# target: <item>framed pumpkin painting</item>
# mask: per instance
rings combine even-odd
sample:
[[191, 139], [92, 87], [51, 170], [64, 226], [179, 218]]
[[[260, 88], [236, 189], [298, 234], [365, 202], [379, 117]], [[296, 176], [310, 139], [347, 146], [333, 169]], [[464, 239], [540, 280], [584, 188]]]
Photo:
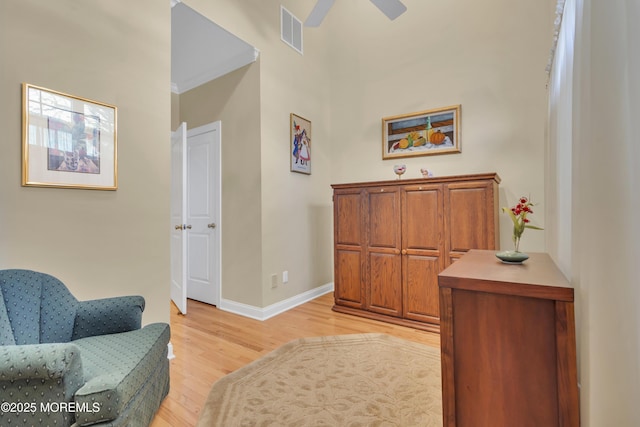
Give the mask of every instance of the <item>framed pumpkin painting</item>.
[[382, 159], [389, 159], [452, 153], [460, 153], [460, 105], [382, 118]]
[[312, 160], [311, 153], [311, 122], [301, 116], [291, 113], [290, 116], [290, 165], [291, 171], [306, 174], [311, 174], [311, 164]]

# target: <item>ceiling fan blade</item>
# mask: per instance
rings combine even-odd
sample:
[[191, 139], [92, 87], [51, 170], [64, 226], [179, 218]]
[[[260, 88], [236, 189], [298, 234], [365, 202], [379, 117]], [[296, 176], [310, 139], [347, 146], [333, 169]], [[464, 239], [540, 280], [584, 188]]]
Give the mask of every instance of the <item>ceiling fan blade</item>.
[[375, 5], [391, 20], [393, 20], [405, 12], [408, 8], [399, 0], [370, 0]]
[[327, 14], [329, 10], [332, 6], [335, 0], [318, 0], [316, 4], [304, 23], [304, 27], [318, 27], [321, 23]]

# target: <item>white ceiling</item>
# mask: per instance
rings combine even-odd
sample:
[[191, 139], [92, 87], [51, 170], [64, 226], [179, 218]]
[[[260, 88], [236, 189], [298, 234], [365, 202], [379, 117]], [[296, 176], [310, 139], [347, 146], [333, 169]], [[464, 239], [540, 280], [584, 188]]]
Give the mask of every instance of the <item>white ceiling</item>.
[[180, 94], [253, 62], [257, 59], [259, 51], [255, 48], [219, 26], [181, 2], [172, 3], [171, 24], [172, 28], [171, 69], [172, 92]]

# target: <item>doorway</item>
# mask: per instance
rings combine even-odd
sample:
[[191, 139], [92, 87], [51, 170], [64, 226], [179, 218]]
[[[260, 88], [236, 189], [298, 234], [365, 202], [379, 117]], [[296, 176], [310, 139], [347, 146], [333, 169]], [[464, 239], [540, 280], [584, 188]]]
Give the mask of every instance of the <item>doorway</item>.
[[[194, 299], [219, 306], [221, 297], [221, 160], [220, 141], [221, 123], [217, 122], [187, 131], [185, 127], [186, 136], [179, 136], [186, 140], [179, 150], [172, 144], [172, 169], [181, 169], [190, 177], [180, 177], [175, 183], [172, 175], [171, 230], [171, 298], [176, 304], [181, 313], [186, 314], [186, 298]], [[256, 61], [260, 53], [257, 49], [215, 23], [180, 0], [172, 0], [171, 21], [171, 92], [177, 96], [172, 98], [172, 130], [179, 124], [174, 121], [190, 120], [181, 116], [179, 109], [181, 94], [196, 89], [201, 85]], [[211, 153], [200, 143], [211, 134], [217, 134], [217, 146], [214, 150], [217, 158], [205, 161]], [[216, 163], [215, 176], [207, 179], [206, 162]], [[217, 191], [214, 207], [209, 205], [212, 201], [202, 196], [211, 197], [210, 191]], [[174, 154], [176, 150], [182, 153], [184, 160], [177, 161]], [[183, 195], [178, 195], [174, 189], [182, 187], [184, 182]], [[209, 220], [207, 209], [216, 212]], [[182, 201], [183, 197], [193, 202]], [[173, 197], [181, 197], [178, 202]], [[211, 238], [215, 239], [214, 243], [209, 242]], [[181, 212], [184, 205], [186, 212]], [[194, 168], [188, 162], [193, 162]], [[198, 182], [207, 184], [192, 184]]]
[[171, 227], [171, 268], [172, 274], [171, 297], [181, 313], [186, 314], [186, 299], [188, 298], [218, 306], [220, 300], [221, 266], [221, 121], [188, 130], [185, 122], [172, 136], [172, 154]]

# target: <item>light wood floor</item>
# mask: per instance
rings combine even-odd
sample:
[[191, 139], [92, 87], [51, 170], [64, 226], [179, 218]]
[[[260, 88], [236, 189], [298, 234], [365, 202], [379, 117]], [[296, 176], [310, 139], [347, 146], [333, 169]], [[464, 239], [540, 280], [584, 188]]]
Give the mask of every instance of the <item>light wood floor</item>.
[[176, 306], [171, 306], [171, 340], [176, 358], [171, 361], [171, 389], [150, 427], [194, 426], [197, 421], [203, 404], [213, 383], [220, 378], [284, 344], [296, 338], [372, 332], [388, 334], [440, 348], [439, 335], [409, 328], [338, 313], [332, 311], [333, 294], [327, 294], [265, 321], [259, 321], [228, 313], [209, 305], [189, 300], [186, 316], [179, 315]]

